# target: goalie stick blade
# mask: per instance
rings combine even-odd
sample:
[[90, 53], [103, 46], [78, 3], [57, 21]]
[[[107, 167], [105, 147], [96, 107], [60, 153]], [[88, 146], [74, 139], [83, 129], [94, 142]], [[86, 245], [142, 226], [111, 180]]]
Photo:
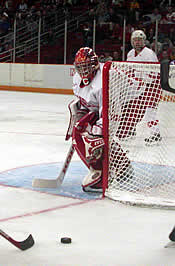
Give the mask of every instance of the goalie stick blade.
[[74, 148], [72, 144], [71, 145], [68, 152], [66, 159], [58, 177], [55, 179], [43, 179], [35, 178], [32, 183], [32, 186], [38, 188], [58, 188], [62, 183], [64, 179], [65, 175], [67, 171], [71, 160], [74, 153]]
[[59, 183], [58, 179], [37, 179], [37, 178], [33, 180], [32, 185], [33, 187], [40, 188], [55, 188], [59, 187], [59, 185], [61, 185], [61, 183], [59, 184]]

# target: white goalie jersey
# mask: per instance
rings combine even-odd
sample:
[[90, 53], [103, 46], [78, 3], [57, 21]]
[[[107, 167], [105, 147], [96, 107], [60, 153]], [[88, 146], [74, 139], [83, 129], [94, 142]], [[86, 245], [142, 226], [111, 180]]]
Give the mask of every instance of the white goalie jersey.
[[[73, 87], [74, 95], [79, 98], [80, 102], [81, 109], [85, 109], [91, 112], [97, 112], [99, 118], [96, 123], [98, 130], [102, 131], [102, 77], [102, 73], [104, 64], [100, 63], [100, 67], [96, 75], [89, 85], [85, 86], [81, 86], [80, 84], [81, 82], [81, 78], [78, 73], [75, 74], [73, 80]], [[94, 129], [95, 131], [95, 126]]]

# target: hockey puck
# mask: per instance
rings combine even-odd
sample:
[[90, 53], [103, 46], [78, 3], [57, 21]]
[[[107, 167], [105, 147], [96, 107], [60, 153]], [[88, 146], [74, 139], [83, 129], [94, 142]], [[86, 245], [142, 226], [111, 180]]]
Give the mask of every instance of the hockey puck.
[[62, 237], [61, 239], [61, 243], [68, 244], [70, 244], [72, 241], [72, 239], [68, 237]]

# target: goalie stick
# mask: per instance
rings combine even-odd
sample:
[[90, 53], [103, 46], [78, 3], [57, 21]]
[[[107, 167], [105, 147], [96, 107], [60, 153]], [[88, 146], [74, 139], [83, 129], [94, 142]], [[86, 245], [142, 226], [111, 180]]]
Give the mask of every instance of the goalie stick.
[[28, 238], [22, 241], [17, 241], [12, 238], [6, 233], [2, 230], [0, 228], [0, 235], [3, 237], [15, 246], [21, 250], [23, 250], [23, 251], [28, 249], [34, 245], [34, 240], [31, 234], [27, 237]]
[[63, 181], [68, 168], [71, 160], [74, 153], [74, 148], [72, 144], [68, 152], [66, 159], [59, 175], [56, 179], [41, 179], [37, 178], [33, 180], [32, 185], [33, 187], [42, 188], [57, 188], [61, 185]]

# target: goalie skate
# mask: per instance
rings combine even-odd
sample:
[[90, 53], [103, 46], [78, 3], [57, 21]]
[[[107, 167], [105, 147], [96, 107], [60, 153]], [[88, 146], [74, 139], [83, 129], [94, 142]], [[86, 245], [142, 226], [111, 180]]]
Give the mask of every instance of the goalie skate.
[[82, 188], [84, 192], [100, 192], [101, 194], [102, 190], [102, 171], [100, 170], [96, 170], [91, 167], [90, 166], [90, 170], [88, 174], [84, 179], [82, 183]]
[[102, 192], [102, 180], [100, 180], [97, 184], [90, 186], [84, 187], [82, 186], [83, 191], [86, 192], [103, 193]]
[[162, 136], [161, 138], [160, 133], [156, 134], [155, 134], [149, 137], [150, 138], [145, 138], [145, 145], [148, 146], [159, 145], [162, 139]]

